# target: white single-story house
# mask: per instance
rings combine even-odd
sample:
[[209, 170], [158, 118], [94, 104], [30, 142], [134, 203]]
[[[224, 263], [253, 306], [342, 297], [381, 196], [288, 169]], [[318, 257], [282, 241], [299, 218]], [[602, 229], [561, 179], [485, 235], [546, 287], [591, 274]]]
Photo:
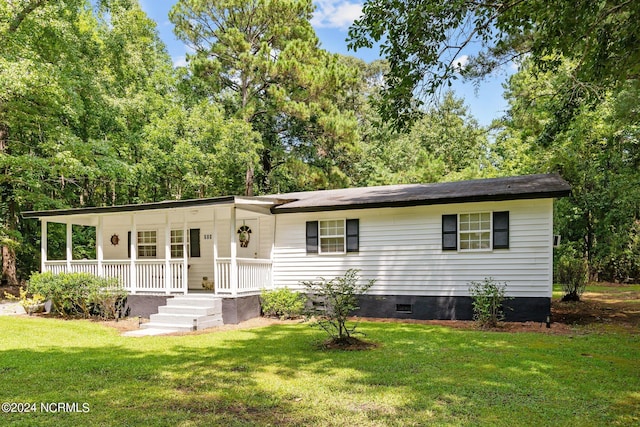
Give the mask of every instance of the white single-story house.
[[[41, 219], [41, 270], [55, 272], [88, 272], [102, 276], [117, 277], [128, 291], [132, 314], [154, 314], [166, 300], [180, 294], [202, 299], [206, 294], [220, 303], [224, 323], [234, 323], [259, 315], [259, 295], [262, 289], [286, 287], [302, 290], [300, 281], [333, 278], [352, 268], [360, 269], [361, 279], [377, 279], [367, 295], [361, 297], [359, 316], [428, 319], [469, 319], [472, 314], [468, 283], [490, 277], [506, 284], [511, 309], [506, 312], [508, 319], [544, 321], [550, 313], [553, 271], [553, 198], [570, 195], [570, 185], [556, 174], [535, 175], [430, 184], [398, 185], [302, 192], [258, 197], [231, 196], [128, 205], [27, 212], [22, 216]], [[73, 224], [96, 228], [96, 260], [72, 259]], [[64, 223], [67, 231], [65, 260], [47, 260], [47, 223]], [[186, 300], [184, 307], [200, 305]]]

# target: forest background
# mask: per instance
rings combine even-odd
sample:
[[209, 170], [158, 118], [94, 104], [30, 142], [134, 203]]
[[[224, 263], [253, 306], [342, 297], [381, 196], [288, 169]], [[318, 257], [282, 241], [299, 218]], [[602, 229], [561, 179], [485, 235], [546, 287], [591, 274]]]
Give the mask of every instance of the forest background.
[[[365, 3], [364, 14], [350, 29], [351, 48], [379, 46], [385, 59], [368, 63], [354, 57], [323, 51], [311, 23], [314, 8], [311, 0], [178, 0], [169, 15], [176, 35], [193, 49], [184, 67], [174, 67], [155, 25], [135, 0], [0, 0], [0, 239], [3, 283], [15, 285], [39, 267], [39, 224], [21, 217], [22, 211], [90, 206], [99, 206], [230, 195], [258, 195], [297, 191], [403, 183], [423, 183], [538, 173], [558, 173], [573, 185], [572, 195], [555, 203], [555, 232], [563, 237], [556, 255], [585, 258], [593, 280], [628, 281], [640, 279], [640, 25], [640, 3], [629, 1], [546, 2], [542, 0], [491, 2], [428, 2], [408, 9], [404, 1], [372, 0]], [[479, 81], [506, 61], [516, 62], [518, 69], [505, 84], [506, 114], [488, 126], [480, 126], [462, 101], [446, 89], [453, 78]], [[93, 257], [95, 237], [91, 230], [79, 230], [78, 242], [74, 242], [74, 258]], [[51, 260], [64, 253], [64, 229], [53, 227], [48, 240]], [[483, 47], [462, 64], [454, 62], [474, 40]]]

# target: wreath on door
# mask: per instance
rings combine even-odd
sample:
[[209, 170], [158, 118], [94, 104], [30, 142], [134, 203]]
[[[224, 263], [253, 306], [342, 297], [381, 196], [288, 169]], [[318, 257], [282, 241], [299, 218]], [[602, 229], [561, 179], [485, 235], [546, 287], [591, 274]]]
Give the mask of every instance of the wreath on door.
[[239, 236], [240, 247], [244, 248], [248, 247], [250, 240], [250, 236], [252, 232], [250, 227], [246, 225], [242, 225], [244, 226], [239, 227], [237, 233]]

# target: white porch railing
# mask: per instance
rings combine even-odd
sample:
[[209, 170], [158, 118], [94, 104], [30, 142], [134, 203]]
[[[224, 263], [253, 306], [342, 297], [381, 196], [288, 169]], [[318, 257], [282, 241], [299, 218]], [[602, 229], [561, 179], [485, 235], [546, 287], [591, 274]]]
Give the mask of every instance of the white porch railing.
[[[173, 259], [168, 262], [170, 276], [166, 277], [166, 260], [135, 260], [135, 290], [146, 292], [168, 292], [172, 293], [185, 291], [183, 278], [184, 274], [184, 262], [180, 259]], [[132, 291], [131, 274], [131, 260], [104, 260], [102, 264], [102, 276], [117, 278], [126, 290]], [[81, 272], [99, 275], [99, 263], [95, 260], [75, 260], [70, 263], [71, 267], [70, 272]], [[46, 261], [44, 265], [45, 271], [57, 274], [67, 272], [67, 261]]]
[[259, 293], [262, 289], [271, 288], [272, 282], [271, 276], [272, 268], [272, 261], [267, 259], [237, 258], [237, 289], [234, 288], [231, 278], [231, 258], [218, 258], [217, 262], [215, 286], [216, 293], [233, 295], [234, 291], [238, 294]]
[[[258, 293], [263, 289], [272, 287], [272, 261], [267, 259], [236, 258], [237, 278], [237, 287], [232, 283], [231, 266], [231, 258], [218, 258], [217, 263], [215, 282], [215, 293], [223, 295], [245, 295], [253, 293]], [[184, 281], [184, 261], [180, 259], [171, 259], [168, 263], [168, 277], [166, 276], [167, 264], [165, 260], [135, 260], [135, 292], [147, 292], [178, 293], [187, 291]], [[133, 291], [130, 260], [103, 260], [101, 267], [103, 277], [116, 277], [126, 290]], [[70, 272], [82, 272], [99, 275], [100, 266], [97, 260], [73, 260], [70, 264]], [[44, 266], [46, 271], [56, 274], [67, 272], [67, 261], [45, 261]]]
[[46, 272], [50, 272], [54, 274], [66, 273], [67, 269], [67, 265], [66, 261], [46, 261], [45, 264], [45, 270]]

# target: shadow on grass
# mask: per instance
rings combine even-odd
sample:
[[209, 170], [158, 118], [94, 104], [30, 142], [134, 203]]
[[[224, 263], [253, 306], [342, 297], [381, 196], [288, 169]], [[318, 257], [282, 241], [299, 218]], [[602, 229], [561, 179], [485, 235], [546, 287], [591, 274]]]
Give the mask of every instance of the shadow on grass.
[[[110, 425], [418, 425], [428, 423], [475, 424], [509, 417], [518, 425], [546, 425], [551, 419], [560, 424], [613, 422], [639, 407], [632, 393], [638, 390], [638, 378], [629, 380], [640, 352], [638, 348], [618, 360], [608, 359], [611, 342], [543, 336], [494, 334], [416, 325], [363, 323], [367, 338], [382, 344], [379, 348], [361, 352], [324, 351], [313, 348], [324, 336], [303, 325], [286, 325], [220, 334], [132, 339], [111, 336], [99, 347], [56, 345], [54, 336], [49, 346], [0, 351], [0, 370], [5, 387], [0, 393], [4, 402], [89, 402], [91, 413], [27, 414], [5, 414], [7, 424]], [[619, 414], [611, 407], [618, 400]], [[588, 352], [592, 357], [579, 356]]]

